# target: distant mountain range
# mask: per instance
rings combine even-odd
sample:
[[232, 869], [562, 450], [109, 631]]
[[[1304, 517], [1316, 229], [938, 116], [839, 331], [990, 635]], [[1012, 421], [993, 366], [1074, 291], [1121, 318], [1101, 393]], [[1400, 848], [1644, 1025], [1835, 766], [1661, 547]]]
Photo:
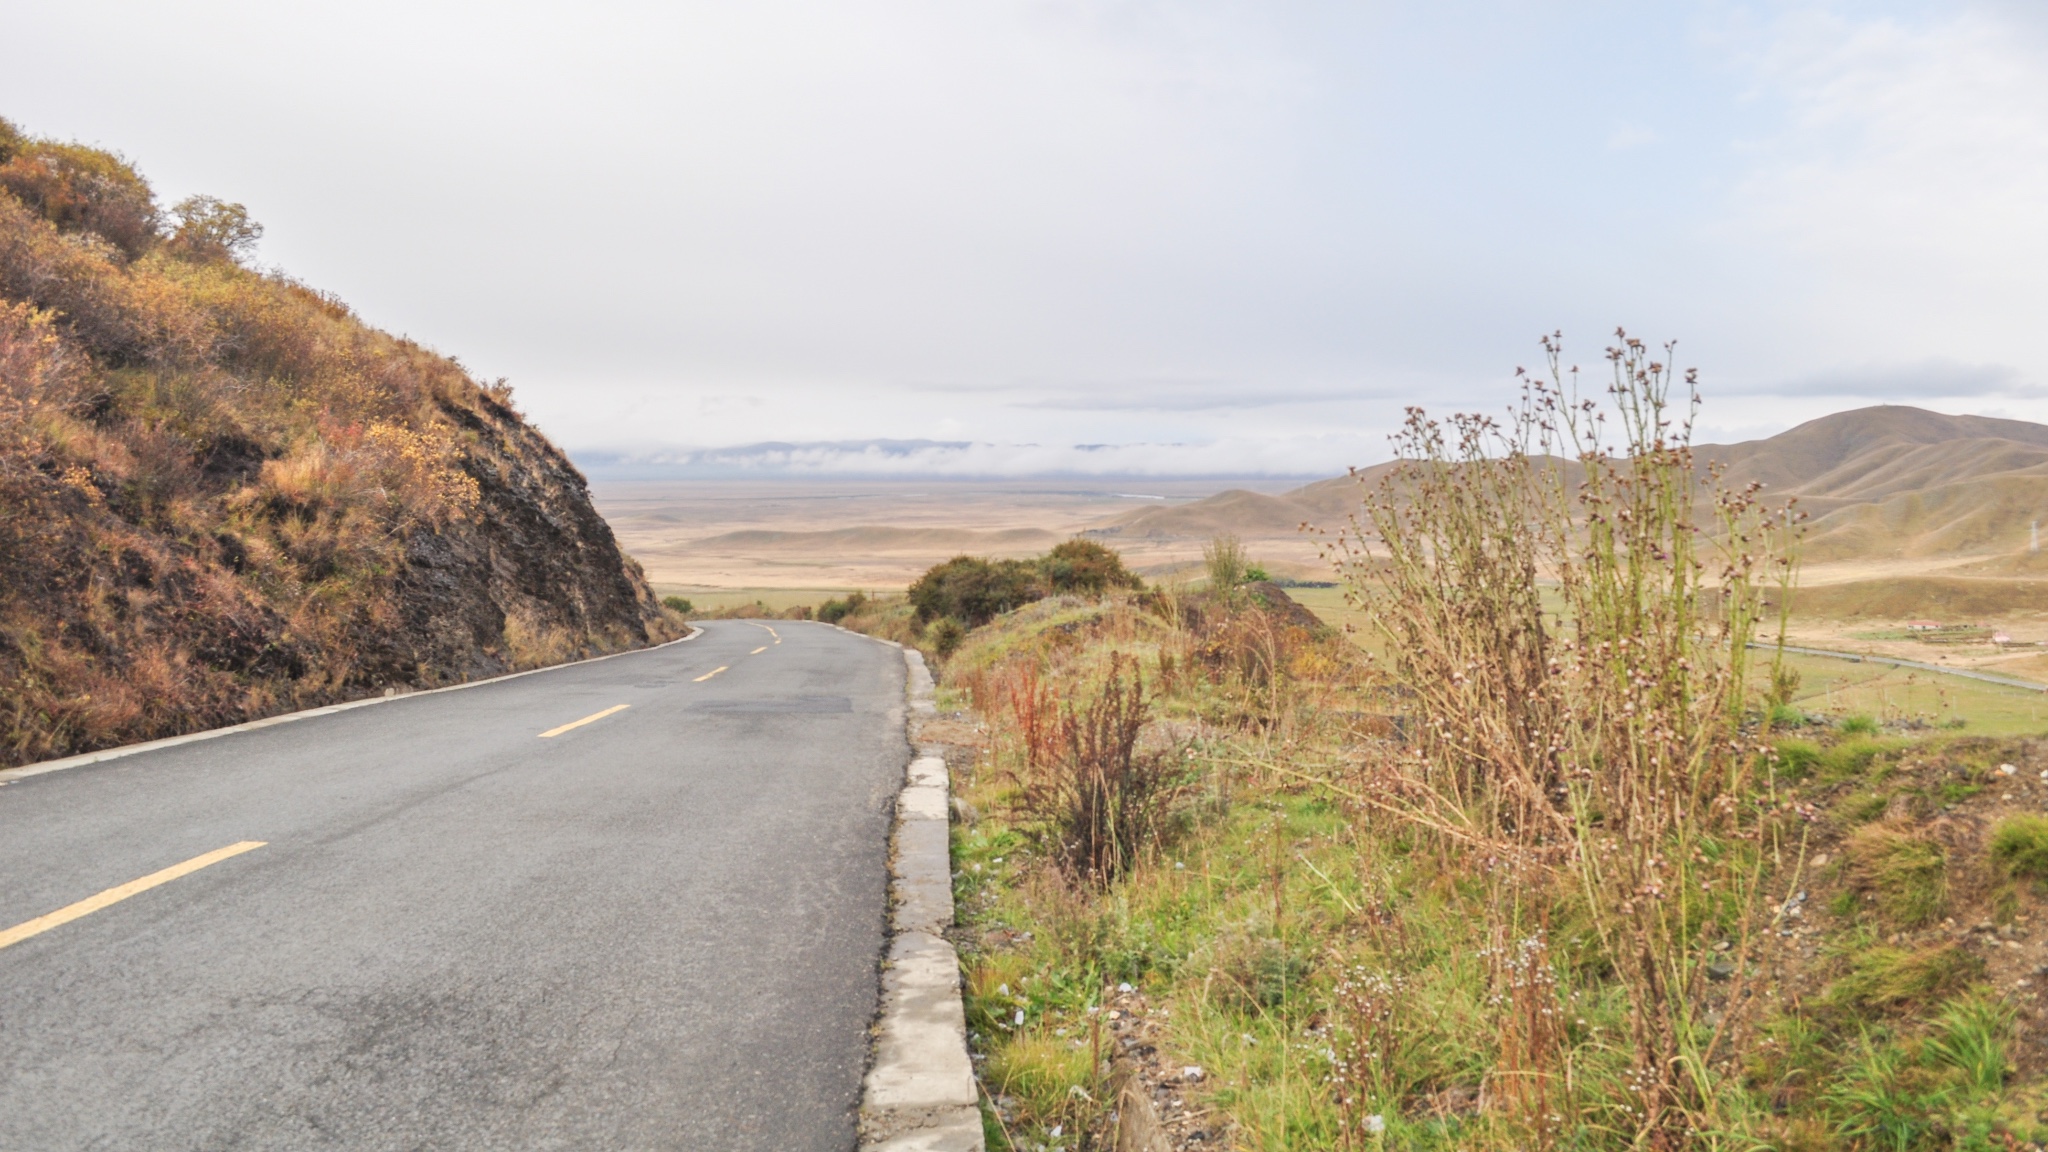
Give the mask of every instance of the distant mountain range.
[[[1721, 462], [1734, 482], [1762, 481], [1774, 500], [1796, 495], [1812, 516], [1804, 554], [1807, 562], [1980, 556], [1991, 562], [1973, 567], [2003, 574], [2042, 568], [2027, 550], [2031, 523], [2048, 517], [2048, 425], [1987, 417], [1946, 415], [1910, 407], [1889, 405], [1852, 410], [1816, 419], [1768, 439], [1695, 448], [1699, 460]], [[1206, 538], [1225, 531], [1249, 539], [1294, 536], [1303, 522], [1335, 531], [1358, 506], [1361, 480], [1370, 485], [1395, 464], [1382, 464], [1349, 476], [1316, 482], [1276, 496], [1235, 489], [1184, 505], [1135, 510], [1095, 532], [1111, 538]]]

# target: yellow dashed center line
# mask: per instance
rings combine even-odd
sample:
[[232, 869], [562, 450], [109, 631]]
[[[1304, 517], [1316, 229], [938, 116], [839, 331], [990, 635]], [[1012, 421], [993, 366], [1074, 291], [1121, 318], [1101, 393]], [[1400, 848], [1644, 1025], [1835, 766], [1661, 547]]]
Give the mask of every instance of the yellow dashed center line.
[[564, 733], [627, 709], [629, 705], [619, 704], [577, 720], [540, 733], [539, 738], [550, 738]]
[[267, 842], [243, 841], [209, 852], [143, 877], [104, 891], [66, 907], [0, 932], [0, 948], [4, 948], [114, 904], [145, 891], [239, 854], [264, 846]]
[[692, 682], [701, 682], [709, 680], [718, 674], [726, 670], [730, 666], [721, 666], [704, 675], [696, 678]]
[[768, 646], [763, 646], [755, 649], [750, 652], [750, 655], [757, 654], [767, 651]]

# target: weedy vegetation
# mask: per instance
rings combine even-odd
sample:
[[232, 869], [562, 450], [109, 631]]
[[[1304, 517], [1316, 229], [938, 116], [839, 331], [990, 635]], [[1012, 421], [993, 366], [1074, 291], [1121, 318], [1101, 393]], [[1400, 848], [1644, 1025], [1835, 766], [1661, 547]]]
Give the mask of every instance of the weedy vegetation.
[[2037, 743], [1822, 721], [1793, 706], [1800, 675], [1773, 650], [1795, 568], [1799, 512], [1721, 483], [1688, 444], [1695, 385], [1660, 353], [1620, 336], [1601, 396], [1583, 397], [1556, 344], [1505, 420], [1413, 414], [1396, 444], [1406, 465], [1360, 495], [1359, 515], [1329, 548], [1370, 636], [1344, 636], [1251, 576], [1241, 544], [1212, 542], [1206, 582], [1139, 589], [1119, 583], [1028, 595], [1030, 564], [944, 564], [909, 599], [871, 601], [842, 622], [923, 646], [939, 666], [942, 711], [917, 737], [946, 747], [960, 798], [953, 842], [969, 1018], [992, 1148], [1119, 1149], [1155, 1125], [1172, 1149], [2009, 1149], [2048, 1139], [2037, 997], [2048, 794]]

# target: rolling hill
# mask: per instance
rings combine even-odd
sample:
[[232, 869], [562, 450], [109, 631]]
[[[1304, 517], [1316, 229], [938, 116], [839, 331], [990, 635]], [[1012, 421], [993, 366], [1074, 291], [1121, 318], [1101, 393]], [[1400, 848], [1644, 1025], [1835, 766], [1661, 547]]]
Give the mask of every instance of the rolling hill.
[[[1796, 496], [1813, 517], [1804, 553], [1808, 563], [1979, 558], [1983, 574], [2040, 569], [2027, 547], [2031, 522], [2048, 516], [2048, 426], [2013, 420], [1947, 415], [1904, 406], [1877, 406], [1824, 416], [1767, 439], [1697, 448], [1700, 461], [1722, 463], [1735, 482], [1761, 481], [1772, 498]], [[1375, 483], [1393, 465], [1384, 464], [1273, 496], [1235, 489], [1176, 507], [1140, 509], [1101, 526], [1096, 534], [1116, 539], [1203, 538], [1227, 531], [1249, 540], [1293, 537], [1304, 523], [1328, 529], [1339, 528], [1358, 503], [1360, 482]]]

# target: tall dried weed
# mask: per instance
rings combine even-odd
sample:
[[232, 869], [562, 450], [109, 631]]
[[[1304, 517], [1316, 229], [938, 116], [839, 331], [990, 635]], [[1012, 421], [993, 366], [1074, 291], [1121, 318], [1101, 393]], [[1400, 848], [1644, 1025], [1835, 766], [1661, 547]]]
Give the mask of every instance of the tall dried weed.
[[[1335, 546], [1356, 600], [1380, 634], [1385, 666], [1412, 721], [1405, 740], [1381, 757], [1371, 806], [1465, 853], [1489, 889], [1497, 941], [1539, 941], [1546, 916], [1561, 902], [1576, 905], [1628, 995], [1633, 1071], [1622, 1107], [1638, 1143], [1665, 1147], [1714, 1122], [1718, 1088], [1752, 1003], [1745, 984], [1756, 955], [1765, 861], [1776, 824], [1772, 781], [1754, 774], [1763, 752], [1753, 717], [1749, 648], [1766, 622], [1765, 589], [1790, 583], [1797, 513], [1763, 509], [1756, 486], [1731, 490], [1693, 456], [1689, 437], [1698, 395], [1690, 372], [1679, 389], [1669, 360], [1619, 332], [1604, 403], [1583, 397], [1554, 337], [1543, 341], [1549, 372], [1530, 378], [1506, 422], [1465, 414], [1441, 424], [1415, 408], [1396, 443], [1403, 465], [1366, 495], [1363, 515]], [[1494, 1095], [1540, 1146], [1554, 1105], [1546, 1070], [1560, 1066], [1563, 1031], [1542, 1024], [1553, 1007], [1535, 968], [1550, 963], [1539, 949], [1496, 973], [1503, 1043], [1517, 1076]], [[1708, 986], [1710, 948], [1728, 942], [1735, 976], [1729, 987]]]

